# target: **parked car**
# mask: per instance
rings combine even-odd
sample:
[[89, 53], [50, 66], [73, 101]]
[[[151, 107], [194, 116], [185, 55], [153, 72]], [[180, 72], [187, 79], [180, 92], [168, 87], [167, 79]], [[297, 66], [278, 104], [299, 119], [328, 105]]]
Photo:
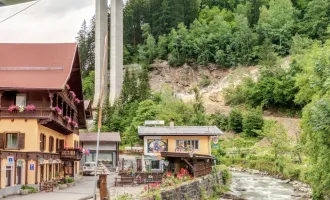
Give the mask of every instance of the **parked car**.
[[95, 173], [96, 163], [97, 162], [86, 162], [83, 166], [83, 173], [84, 177], [86, 175], [91, 175]]

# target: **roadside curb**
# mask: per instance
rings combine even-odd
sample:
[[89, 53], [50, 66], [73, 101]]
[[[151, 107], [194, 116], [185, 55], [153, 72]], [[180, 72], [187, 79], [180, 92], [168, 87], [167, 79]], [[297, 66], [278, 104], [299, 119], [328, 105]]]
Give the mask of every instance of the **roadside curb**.
[[93, 198], [93, 195], [91, 195], [84, 197], [77, 200], [88, 200]]

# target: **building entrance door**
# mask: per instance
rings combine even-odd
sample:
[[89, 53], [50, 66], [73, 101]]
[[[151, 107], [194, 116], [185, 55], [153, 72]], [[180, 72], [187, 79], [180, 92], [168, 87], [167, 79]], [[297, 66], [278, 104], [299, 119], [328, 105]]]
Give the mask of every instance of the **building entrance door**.
[[52, 178], [52, 164], [49, 164], [49, 174], [48, 172], [49, 176], [48, 179], [51, 180]]
[[44, 180], [44, 165], [40, 165], [40, 182], [43, 182]]
[[6, 187], [11, 186], [12, 172], [12, 167], [10, 166], [6, 166]]

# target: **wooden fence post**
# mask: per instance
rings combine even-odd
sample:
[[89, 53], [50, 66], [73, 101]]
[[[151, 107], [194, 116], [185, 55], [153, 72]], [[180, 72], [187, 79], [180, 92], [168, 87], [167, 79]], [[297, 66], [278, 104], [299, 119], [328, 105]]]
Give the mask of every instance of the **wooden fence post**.
[[107, 175], [103, 174], [101, 174], [99, 175], [100, 189], [100, 200], [108, 200], [109, 198], [107, 187]]

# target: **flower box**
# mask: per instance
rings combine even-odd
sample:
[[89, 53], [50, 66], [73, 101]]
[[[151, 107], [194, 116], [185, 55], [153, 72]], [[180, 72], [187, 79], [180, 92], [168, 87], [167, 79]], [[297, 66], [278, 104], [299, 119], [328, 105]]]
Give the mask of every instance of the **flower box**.
[[28, 105], [24, 108], [26, 111], [34, 111], [36, 108], [36, 106], [32, 104], [30, 104]]
[[65, 120], [69, 123], [73, 122], [72, 121], [71, 117], [67, 116], [65, 116], [64, 119]]
[[13, 111], [18, 111], [19, 109], [19, 107], [15, 105], [11, 105], [10, 107], [9, 105], [8, 111], [12, 112]]
[[60, 108], [57, 106], [56, 105], [55, 110], [57, 113], [57, 114], [61, 115], [63, 113], [61, 108]]
[[78, 104], [82, 101], [80, 99], [76, 98], [75, 97], [74, 101], [77, 105]]
[[75, 95], [74, 91], [70, 91], [70, 94], [73, 100], [74, 99], [76, 98], [76, 93]]

